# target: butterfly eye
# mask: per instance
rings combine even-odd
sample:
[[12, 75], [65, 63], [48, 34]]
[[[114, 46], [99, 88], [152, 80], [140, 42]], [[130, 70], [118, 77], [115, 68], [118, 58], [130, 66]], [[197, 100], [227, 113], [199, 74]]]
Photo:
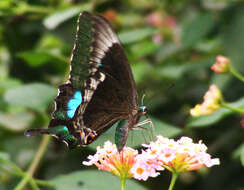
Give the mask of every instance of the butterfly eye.
[[147, 107], [145, 105], [142, 112], [144, 116], [147, 112]]
[[147, 107], [145, 106], [140, 106], [139, 109], [143, 116], [144, 115], [147, 113]]

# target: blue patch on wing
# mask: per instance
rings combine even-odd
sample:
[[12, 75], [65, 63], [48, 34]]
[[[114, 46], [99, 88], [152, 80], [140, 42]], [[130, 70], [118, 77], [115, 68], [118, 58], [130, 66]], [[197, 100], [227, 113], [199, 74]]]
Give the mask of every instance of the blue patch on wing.
[[73, 118], [74, 115], [76, 110], [78, 107], [82, 102], [82, 93], [80, 91], [76, 91], [74, 94], [73, 98], [71, 98], [68, 102], [67, 106], [68, 106], [67, 116], [70, 118]]

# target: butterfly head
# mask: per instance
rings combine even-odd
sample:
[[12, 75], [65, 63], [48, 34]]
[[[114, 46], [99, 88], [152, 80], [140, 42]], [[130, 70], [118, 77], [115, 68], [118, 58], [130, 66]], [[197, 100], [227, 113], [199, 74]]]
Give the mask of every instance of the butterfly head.
[[147, 107], [145, 106], [139, 106], [139, 111], [141, 114], [142, 115], [146, 115], [147, 111]]

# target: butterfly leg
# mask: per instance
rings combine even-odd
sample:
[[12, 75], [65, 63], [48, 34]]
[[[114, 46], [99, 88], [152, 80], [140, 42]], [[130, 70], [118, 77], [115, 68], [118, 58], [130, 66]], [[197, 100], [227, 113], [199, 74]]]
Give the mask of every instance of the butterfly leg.
[[155, 129], [152, 121], [150, 118], [147, 118], [147, 119], [136, 124], [133, 128], [134, 129], [142, 129], [149, 130], [147, 128], [143, 127], [142, 126], [142, 125], [149, 124], [149, 125], [152, 130], [152, 134], [151, 132], [152, 139], [154, 139], [156, 135]]

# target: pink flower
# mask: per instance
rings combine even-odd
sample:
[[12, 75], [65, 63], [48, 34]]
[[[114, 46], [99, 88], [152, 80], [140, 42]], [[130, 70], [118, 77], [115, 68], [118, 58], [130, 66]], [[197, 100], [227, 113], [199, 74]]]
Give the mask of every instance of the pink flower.
[[147, 23], [152, 26], [158, 27], [162, 27], [164, 23], [164, 21], [162, 13], [158, 12], [152, 12], [154, 13], [149, 14], [146, 19]]
[[92, 165], [96, 165], [99, 170], [102, 170], [107, 171], [118, 177], [123, 178], [129, 178], [133, 177], [133, 175], [130, 170], [135, 163], [136, 161], [135, 159], [138, 154], [138, 151], [128, 147], [124, 147], [122, 151], [120, 153], [116, 147], [116, 145], [111, 143], [112, 142], [106, 141], [108, 142], [105, 142], [104, 148], [97, 147], [97, 151], [95, 155], [91, 156], [92, 155], [88, 156], [89, 161], [84, 161], [83, 164], [88, 166]]
[[[156, 171], [156, 169], [155, 164], [153, 160], [149, 160], [146, 158], [144, 158], [144, 155], [141, 155], [141, 157], [137, 159], [137, 160], [136, 164], [132, 167], [131, 172], [132, 172], [135, 179], [142, 180], [146, 181], [149, 177], [157, 177], [160, 173]], [[145, 162], [146, 161], [148, 162]]]
[[176, 141], [161, 136], [157, 136], [157, 141], [142, 145], [146, 148], [140, 155], [136, 150], [128, 147], [124, 147], [122, 151], [119, 153], [115, 145], [108, 141], [105, 143], [104, 148], [97, 147], [97, 153], [92, 156], [88, 156], [89, 161], [84, 161], [83, 164], [88, 166], [92, 165], [96, 165], [98, 169], [102, 170], [107, 171], [122, 179], [133, 178], [140, 180], [146, 180], [150, 177], [157, 177], [160, 173], [158, 172], [166, 169], [174, 173], [179, 173], [187, 171], [195, 170], [199, 169], [204, 166], [211, 167], [215, 165], [219, 165], [219, 158], [212, 159], [210, 155], [206, 152], [208, 148], [200, 141], [197, 143], [193, 143], [192, 139], [186, 137], [182, 137]]
[[204, 100], [202, 104], [197, 104], [194, 108], [190, 110], [190, 114], [193, 116], [195, 116], [208, 115], [212, 113], [220, 108], [220, 104], [222, 100], [222, 95], [220, 90], [215, 85], [211, 85], [209, 89], [204, 96]]
[[83, 164], [88, 166], [95, 165], [100, 170], [108, 171], [114, 175], [119, 177], [122, 179], [130, 178], [134, 177], [134, 178], [142, 180], [146, 180], [150, 177], [155, 177], [159, 175], [159, 171], [158, 173], [157, 170], [165, 170], [155, 162], [153, 157], [151, 156], [152, 159], [147, 159], [150, 157], [145, 151], [143, 154], [139, 154], [136, 150], [128, 147], [124, 147], [122, 151], [118, 152], [116, 145], [112, 144], [111, 142], [107, 141], [104, 146], [104, 148], [97, 147], [97, 151], [95, 155], [88, 156], [89, 161], [84, 161]]
[[219, 73], [225, 73], [229, 71], [230, 69], [230, 61], [227, 57], [219, 55], [218, 57], [217, 55], [216, 62], [214, 65], [213, 64], [211, 68], [214, 72]]
[[[136, 179], [141, 180], [146, 180], [148, 176], [158, 176], [157, 171], [163, 170], [164, 168], [170, 171], [179, 173], [187, 171], [195, 170], [199, 169], [204, 166], [211, 167], [219, 164], [219, 159], [216, 158], [211, 160], [211, 156], [207, 153], [207, 147], [200, 141], [197, 143], [193, 143], [192, 139], [186, 137], [182, 137], [177, 141], [159, 136], [158, 135], [156, 142], [152, 142], [148, 145], [143, 145], [148, 148], [136, 157], [141, 158], [139, 164], [137, 163], [133, 166], [132, 171]], [[151, 175], [144, 176], [143, 173], [150, 173], [151, 171]]]
[[158, 11], [154, 12], [153, 12], [146, 17], [146, 21], [149, 25], [154, 26], [158, 28], [172, 28], [172, 30], [175, 26], [176, 28], [176, 18], [173, 16], [169, 16], [161, 12], [156, 12]]
[[152, 41], [156, 44], [161, 44], [163, 41], [163, 34], [157, 33], [152, 36]]

